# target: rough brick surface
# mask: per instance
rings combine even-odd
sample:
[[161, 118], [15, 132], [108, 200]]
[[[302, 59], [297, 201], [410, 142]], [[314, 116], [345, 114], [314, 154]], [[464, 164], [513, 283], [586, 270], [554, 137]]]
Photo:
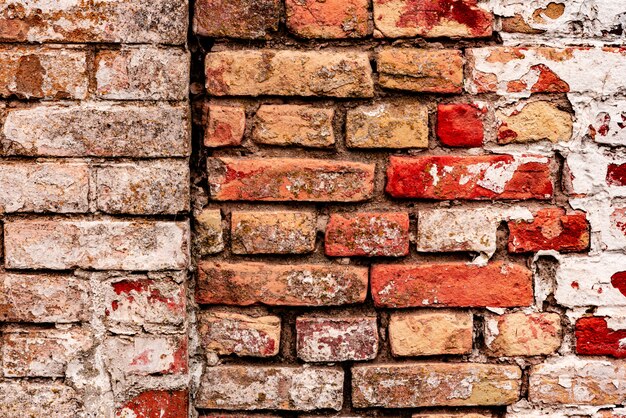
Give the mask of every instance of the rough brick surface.
[[82, 412], [80, 396], [74, 389], [59, 382], [53, 383], [45, 383], [14, 380], [0, 383], [0, 389], [3, 395], [0, 401], [0, 412], [3, 416], [8, 417], [32, 416], [43, 415], [53, 418], [63, 418]]
[[503, 143], [522, 142], [520, 143], [548, 140], [552, 142], [567, 141], [571, 139], [573, 128], [572, 116], [568, 113], [559, 109], [557, 106], [549, 102], [537, 101], [496, 112], [496, 116], [498, 123], [498, 142]]
[[265, 105], [260, 107], [255, 116], [255, 122], [252, 137], [254, 141], [261, 144], [276, 145], [294, 145], [306, 147], [318, 147], [322, 148], [331, 146], [336, 142], [332, 123], [335, 115], [335, 110], [304, 105]]
[[207, 105], [206, 113], [207, 122], [204, 133], [204, 145], [207, 147], [214, 147], [235, 146], [240, 145], [245, 132], [246, 116], [244, 107], [235, 105], [223, 105], [212, 103]]
[[369, 0], [328, 0], [324, 1], [314, 0], [285, 0], [288, 29], [295, 34], [304, 38], [321, 38], [332, 39], [365, 37], [369, 31]]
[[576, 352], [585, 355], [604, 355], [619, 358], [626, 358], [626, 348], [623, 343], [626, 338], [626, 329], [612, 329], [607, 321], [606, 317], [584, 317], [577, 320], [575, 325], [576, 347]]
[[437, 136], [444, 145], [452, 147], [479, 147], [483, 145], [484, 137], [484, 120], [485, 109], [480, 109], [476, 104], [439, 104], [437, 111]]
[[187, 372], [187, 338], [164, 336], [137, 336], [135, 337], [116, 337], [107, 339], [104, 343], [105, 355], [105, 361], [113, 372], [122, 375], [137, 375], [144, 376], [158, 374], [179, 374]]
[[277, 0], [200, 0], [195, 3], [193, 26], [194, 32], [201, 35], [220, 38], [225, 37], [251, 39], [262, 38], [278, 28], [281, 10], [281, 2]]
[[141, 417], [177, 418], [186, 416], [188, 413], [188, 392], [180, 390], [174, 391], [151, 390], [142, 393], [132, 398], [116, 411], [116, 417], [132, 416]]
[[485, 341], [491, 356], [522, 356], [545, 355], [553, 354], [561, 345], [562, 331], [560, 316], [555, 313], [524, 314], [520, 312], [496, 316], [490, 316], [485, 319]]

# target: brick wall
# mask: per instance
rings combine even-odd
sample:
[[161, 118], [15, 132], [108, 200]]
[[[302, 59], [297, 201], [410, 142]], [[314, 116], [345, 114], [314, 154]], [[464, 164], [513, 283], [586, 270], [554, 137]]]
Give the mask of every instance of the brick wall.
[[231, 417], [612, 418], [626, 416], [626, 51], [626, 6], [615, 0], [427, 0], [58, 0], [0, 0], [0, 208], [2, 227], [2, 267], [0, 277], [0, 417], [206, 418]]

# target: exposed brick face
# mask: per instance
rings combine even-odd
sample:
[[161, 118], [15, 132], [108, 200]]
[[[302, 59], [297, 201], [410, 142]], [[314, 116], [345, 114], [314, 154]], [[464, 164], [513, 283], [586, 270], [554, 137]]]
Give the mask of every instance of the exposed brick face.
[[451, 147], [459, 147], [466, 148], [479, 147], [483, 145], [484, 137], [484, 125], [483, 121], [485, 110], [473, 104], [439, 104], [437, 111], [437, 138], [445, 145]]
[[304, 38], [324, 38], [328, 39], [357, 38], [366, 36], [370, 31], [369, 10], [369, 2], [365, 0], [329, 0], [325, 1], [313, 0], [285, 0], [288, 29], [295, 34]]

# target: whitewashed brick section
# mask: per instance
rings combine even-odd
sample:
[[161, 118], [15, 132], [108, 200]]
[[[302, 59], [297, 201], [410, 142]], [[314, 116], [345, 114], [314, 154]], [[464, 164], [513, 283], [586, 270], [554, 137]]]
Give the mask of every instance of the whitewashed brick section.
[[141, 221], [134, 222], [119, 221], [14, 220], [5, 223], [5, 264], [6, 268], [29, 269], [51, 269], [62, 270], [76, 268], [87, 268], [103, 270], [149, 270], [182, 269], [187, 267], [189, 246], [189, 227], [187, 222]]
[[129, 375], [137, 375], [144, 376], [156, 374], [178, 374], [187, 370], [187, 363], [186, 336], [141, 336], [130, 337], [116, 337], [107, 339], [104, 343], [105, 363], [110, 371], [116, 376]]
[[69, 157], [93, 156], [100, 157], [180, 157], [189, 155], [190, 150], [189, 110], [187, 104], [171, 105], [163, 103], [152, 105], [84, 102], [80, 104], [42, 105], [26, 108], [9, 110], [4, 124], [0, 130], [0, 147], [6, 155]]
[[45, 212], [74, 213], [87, 212], [89, 207], [88, 201], [89, 189], [89, 168], [87, 164], [81, 163], [16, 163], [2, 162], [0, 166], [0, 211], [7, 213], [26, 212]]
[[13, 381], [0, 382], [0, 416], [8, 418], [36, 417], [57, 418], [64, 418], [76, 416], [80, 416], [82, 409], [79, 395], [74, 389], [59, 382], [40, 383], [42, 382], [11, 380]]
[[589, 96], [569, 95], [569, 98], [575, 112], [578, 129], [578, 139], [588, 135], [597, 143], [615, 146], [626, 146], [626, 100], [622, 98], [611, 98], [601, 101]]
[[[619, 165], [626, 164], [626, 157], [619, 154], [612, 154], [609, 149], [591, 144], [582, 145], [576, 152], [569, 153], [565, 161], [566, 166], [564, 172], [564, 183], [568, 193], [576, 196], [595, 195], [605, 194], [611, 197], [626, 197], [626, 186], [621, 186], [607, 182], [607, 177], [609, 166], [613, 164]], [[605, 199], [601, 196], [601, 200]]]
[[189, 165], [187, 160], [157, 160], [155, 161], [111, 164], [96, 168], [96, 181], [97, 209], [107, 213], [148, 214], [175, 214], [189, 209]]
[[190, 57], [188, 52], [181, 49], [169, 49], [146, 46], [139, 47], [124, 47], [120, 50], [102, 50], [96, 56], [96, 93], [98, 97], [106, 99], [123, 100], [186, 100], [188, 92]]

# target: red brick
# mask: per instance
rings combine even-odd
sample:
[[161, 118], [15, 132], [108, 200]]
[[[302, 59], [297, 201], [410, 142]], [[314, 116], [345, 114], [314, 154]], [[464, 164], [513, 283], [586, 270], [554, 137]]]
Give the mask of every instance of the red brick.
[[452, 147], [462, 147], [467, 148], [483, 146], [484, 136], [484, 129], [483, 120], [486, 110], [474, 104], [439, 104], [437, 112], [437, 135], [439, 139], [444, 145]]
[[125, 417], [130, 416], [138, 418], [182, 418], [188, 416], [188, 407], [189, 397], [187, 391], [179, 390], [166, 391], [164, 390], [149, 390], [134, 397], [123, 404], [116, 412], [116, 417]]
[[626, 186], [626, 164], [617, 164], [613, 163], [608, 165], [607, 172], [606, 180], [608, 185], [613, 186]]
[[329, 362], [373, 360], [376, 356], [378, 351], [378, 330], [376, 317], [299, 317], [296, 321], [297, 343], [298, 358], [308, 362]]
[[369, 0], [286, 0], [287, 27], [292, 33], [305, 38], [324, 38], [328, 39], [349, 38], [357, 38], [366, 36], [369, 31]]
[[204, 145], [211, 148], [215, 147], [234, 146], [240, 145], [244, 135], [246, 122], [245, 107], [238, 105], [221, 105], [212, 103], [207, 105], [205, 109], [207, 122], [204, 132]]
[[575, 328], [576, 344], [576, 353], [586, 355], [604, 355], [619, 358], [626, 358], [626, 346], [621, 342], [626, 341], [626, 329], [615, 330], [608, 327], [606, 318], [600, 317], [584, 317], [577, 320]]
[[391, 157], [387, 173], [387, 184], [386, 191], [394, 197], [401, 198], [415, 198], [440, 200], [461, 199], [474, 200], [497, 199], [549, 199], [553, 193], [550, 159], [543, 157], [526, 156], [518, 157], [507, 155], [486, 155], [484, 156], [436, 156], [414, 157]]
[[374, 0], [374, 21], [378, 30], [386, 37], [394, 38], [401, 37], [450, 37], [457, 38], [464, 37], [471, 38], [492, 36], [492, 29], [493, 17], [491, 13], [477, 6], [477, 0], [428, 0], [424, 1], [408, 0]]
[[409, 253], [409, 218], [408, 213], [347, 213], [345, 214], [332, 214], [326, 228], [325, 245], [325, 253], [329, 256], [403, 256]]
[[368, 271], [366, 267], [331, 265], [302, 265], [292, 264], [286, 265], [254, 263], [238, 263], [232, 264], [217, 262], [203, 262], [198, 265], [199, 273], [196, 297], [197, 303], [235, 305], [250, 305], [258, 303], [269, 305], [304, 306], [331, 306], [364, 302], [367, 293]]
[[247, 159], [227, 158], [210, 158], [208, 162], [209, 182], [212, 198], [220, 201], [237, 200], [260, 201], [324, 201], [357, 202], [369, 199], [373, 195], [375, 165], [354, 162], [307, 159], [281, 158]]
[[533, 302], [532, 275], [531, 271], [521, 265], [498, 262], [494, 262], [484, 267], [463, 263], [451, 263], [408, 265], [374, 265], [371, 270], [371, 285], [372, 295], [376, 306], [402, 308], [427, 306], [474, 307], [505, 307], [528, 306]]
[[508, 221], [509, 235], [508, 251], [513, 253], [536, 252], [542, 250], [554, 250], [562, 252], [576, 252], [588, 250], [590, 235], [590, 228], [584, 213], [578, 212], [566, 215], [566, 210], [559, 208], [539, 210], [532, 221]]
[[277, 30], [281, 11], [280, 0], [199, 0], [195, 2], [193, 25], [194, 33], [205, 36], [214, 37], [226, 37], [250, 39], [263, 38], [272, 32]]

